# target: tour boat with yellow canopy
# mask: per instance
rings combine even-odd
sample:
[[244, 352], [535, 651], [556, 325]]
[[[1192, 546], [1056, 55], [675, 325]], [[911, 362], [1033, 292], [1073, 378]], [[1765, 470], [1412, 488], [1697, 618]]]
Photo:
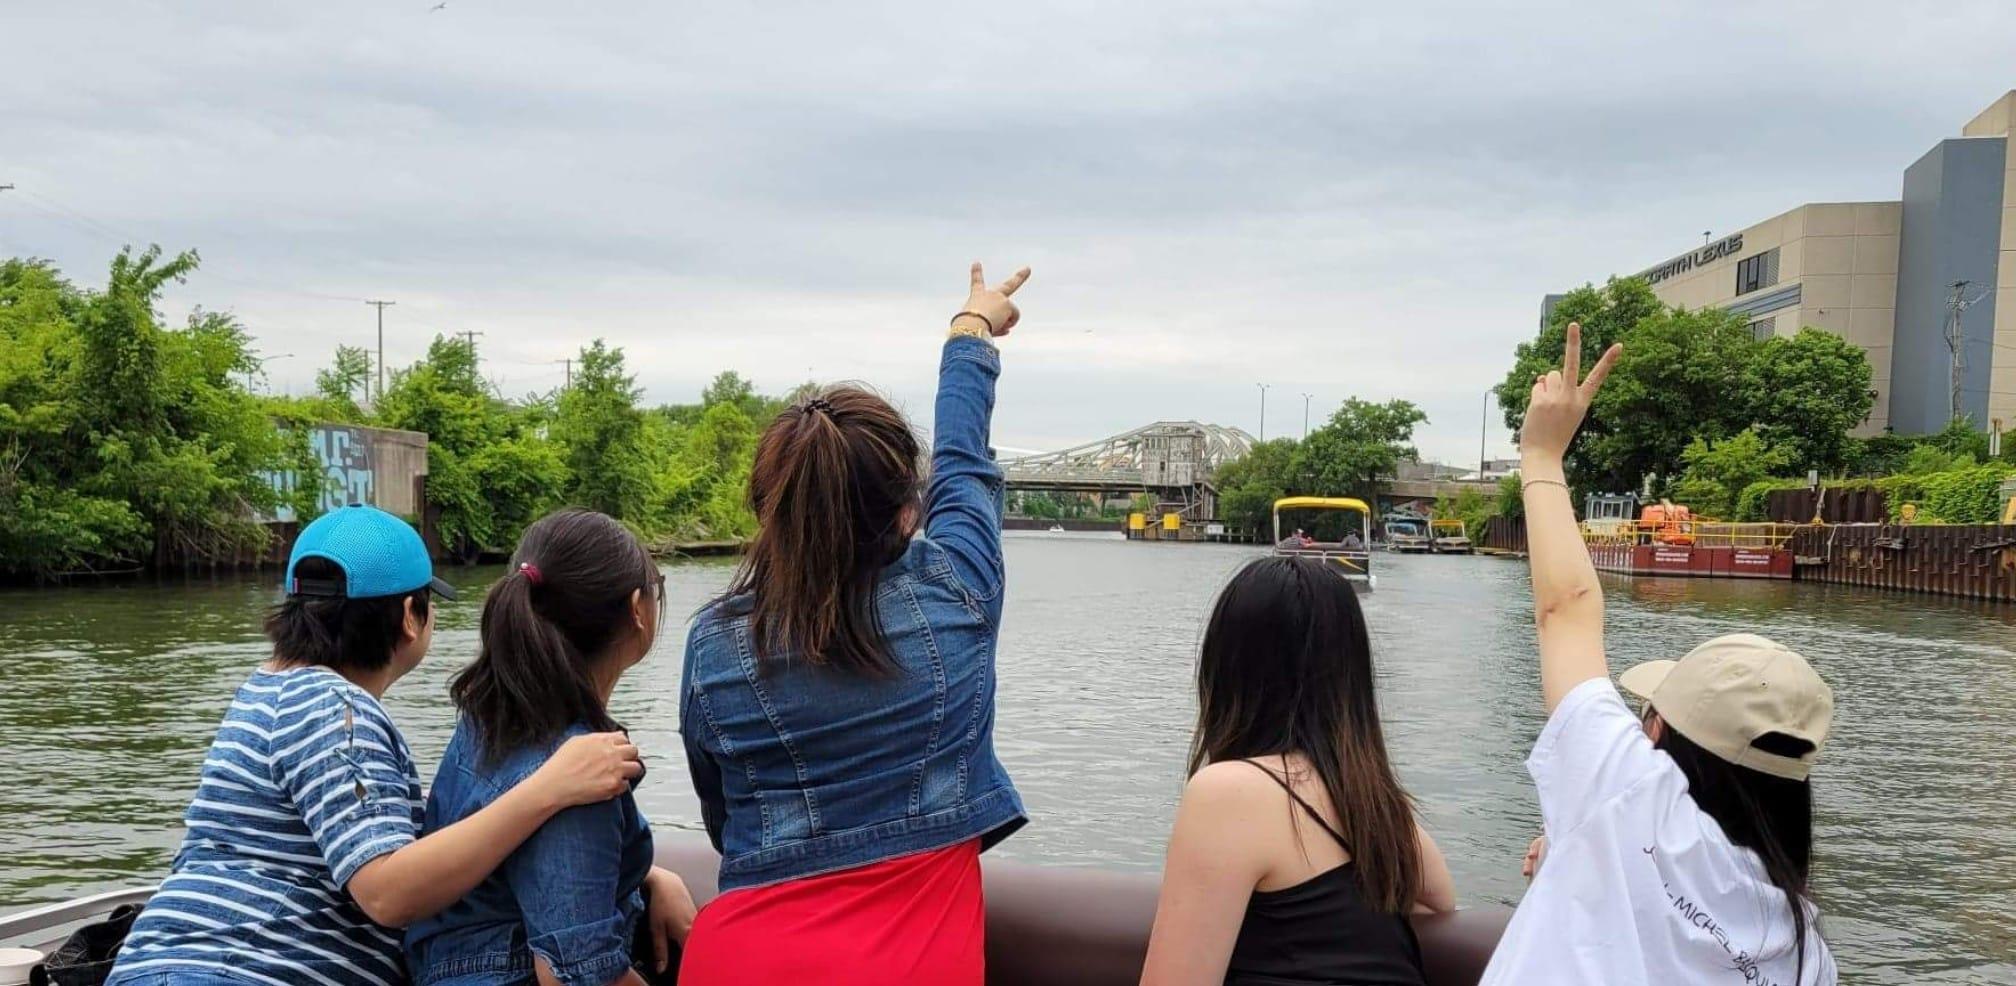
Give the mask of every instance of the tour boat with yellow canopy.
[[[1363, 501], [1354, 498], [1299, 496], [1277, 500], [1273, 506], [1274, 549], [1275, 555], [1314, 557], [1337, 566], [1338, 573], [1362, 592], [1376, 588], [1376, 580], [1371, 571], [1371, 508]], [[1319, 540], [1297, 528], [1283, 535], [1282, 518], [1284, 511], [1333, 511], [1342, 513], [1344, 522], [1336, 527], [1336, 540]], [[1330, 533], [1330, 525], [1324, 523], [1324, 533]]]
[[1467, 534], [1466, 526], [1462, 520], [1453, 518], [1438, 518], [1430, 520], [1431, 552], [1438, 554], [1471, 554], [1475, 550]]

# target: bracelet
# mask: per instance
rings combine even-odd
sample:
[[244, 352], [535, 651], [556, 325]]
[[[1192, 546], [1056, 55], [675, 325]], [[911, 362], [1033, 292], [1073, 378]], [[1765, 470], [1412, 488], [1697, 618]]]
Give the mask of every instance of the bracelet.
[[1569, 487], [1565, 482], [1548, 479], [1535, 479], [1526, 481], [1522, 485], [1522, 494], [1535, 485], [1549, 485], [1558, 487], [1566, 491], [1572, 492]]
[[958, 319], [962, 317], [971, 317], [979, 319], [986, 326], [987, 338], [995, 337], [995, 327], [991, 319], [981, 313], [968, 310], [959, 313], [952, 317], [951, 322], [954, 332], [960, 334], [973, 334], [958, 329], [956, 324]]

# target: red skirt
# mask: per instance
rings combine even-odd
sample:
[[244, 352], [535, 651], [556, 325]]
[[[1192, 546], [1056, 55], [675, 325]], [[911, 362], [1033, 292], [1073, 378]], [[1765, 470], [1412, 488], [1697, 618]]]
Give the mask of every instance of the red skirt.
[[681, 986], [804, 986], [812, 982], [828, 986], [981, 986], [984, 980], [984, 908], [978, 839], [940, 850], [892, 859], [858, 868], [761, 887], [728, 892], [701, 909], [686, 944], [679, 971]]

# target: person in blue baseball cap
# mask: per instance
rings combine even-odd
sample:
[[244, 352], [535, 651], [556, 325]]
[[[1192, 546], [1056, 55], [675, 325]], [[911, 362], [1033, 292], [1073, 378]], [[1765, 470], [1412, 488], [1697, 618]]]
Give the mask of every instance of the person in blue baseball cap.
[[328, 512], [302, 529], [293, 547], [283, 582], [285, 596], [264, 621], [272, 655], [238, 688], [206, 757], [172, 871], [133, 925], [107, 986], [226, 982], [317, 983], [327, 986], [389, 986], [406, 981], [396, 929], [433, 915], [462, 898], [550, 818], [567, 808], [605, 801], [625, 793], [643, 770], [637, 750], [619, 730], [571, 738], [540, 768], [480, 811], [421, 837], [424, 803], [413, 754], [379, 700], [391, 685], [420, 664], [432, 640], [435, 596], [453, 599], [453, 589], [435, 576], [425, 544], [410, 524], [373, 506], [353, 505]]

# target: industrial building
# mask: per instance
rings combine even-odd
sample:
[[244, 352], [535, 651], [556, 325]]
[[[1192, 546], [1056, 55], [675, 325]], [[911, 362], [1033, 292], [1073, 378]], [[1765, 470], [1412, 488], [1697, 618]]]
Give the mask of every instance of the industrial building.
[[[1807, 326], [1835, 333], [1866, 351], [1877, 399], [1860, 434], [1938, 432], [1957, 414], [1985, 429], [2016, 428], [2016, 160], [2008, 146], [2016, 120], [2016, 91], [2008, 92], [1904, 169], [1897, 201], [1807, 203], [1639, 271], [1662, 301], [1691, 308], [1716, 307], [1744, 314], [1757, 336], [1790, 335]], [[1559, 295], [1548, 295], [1541, 312], [1544, 326]]]

